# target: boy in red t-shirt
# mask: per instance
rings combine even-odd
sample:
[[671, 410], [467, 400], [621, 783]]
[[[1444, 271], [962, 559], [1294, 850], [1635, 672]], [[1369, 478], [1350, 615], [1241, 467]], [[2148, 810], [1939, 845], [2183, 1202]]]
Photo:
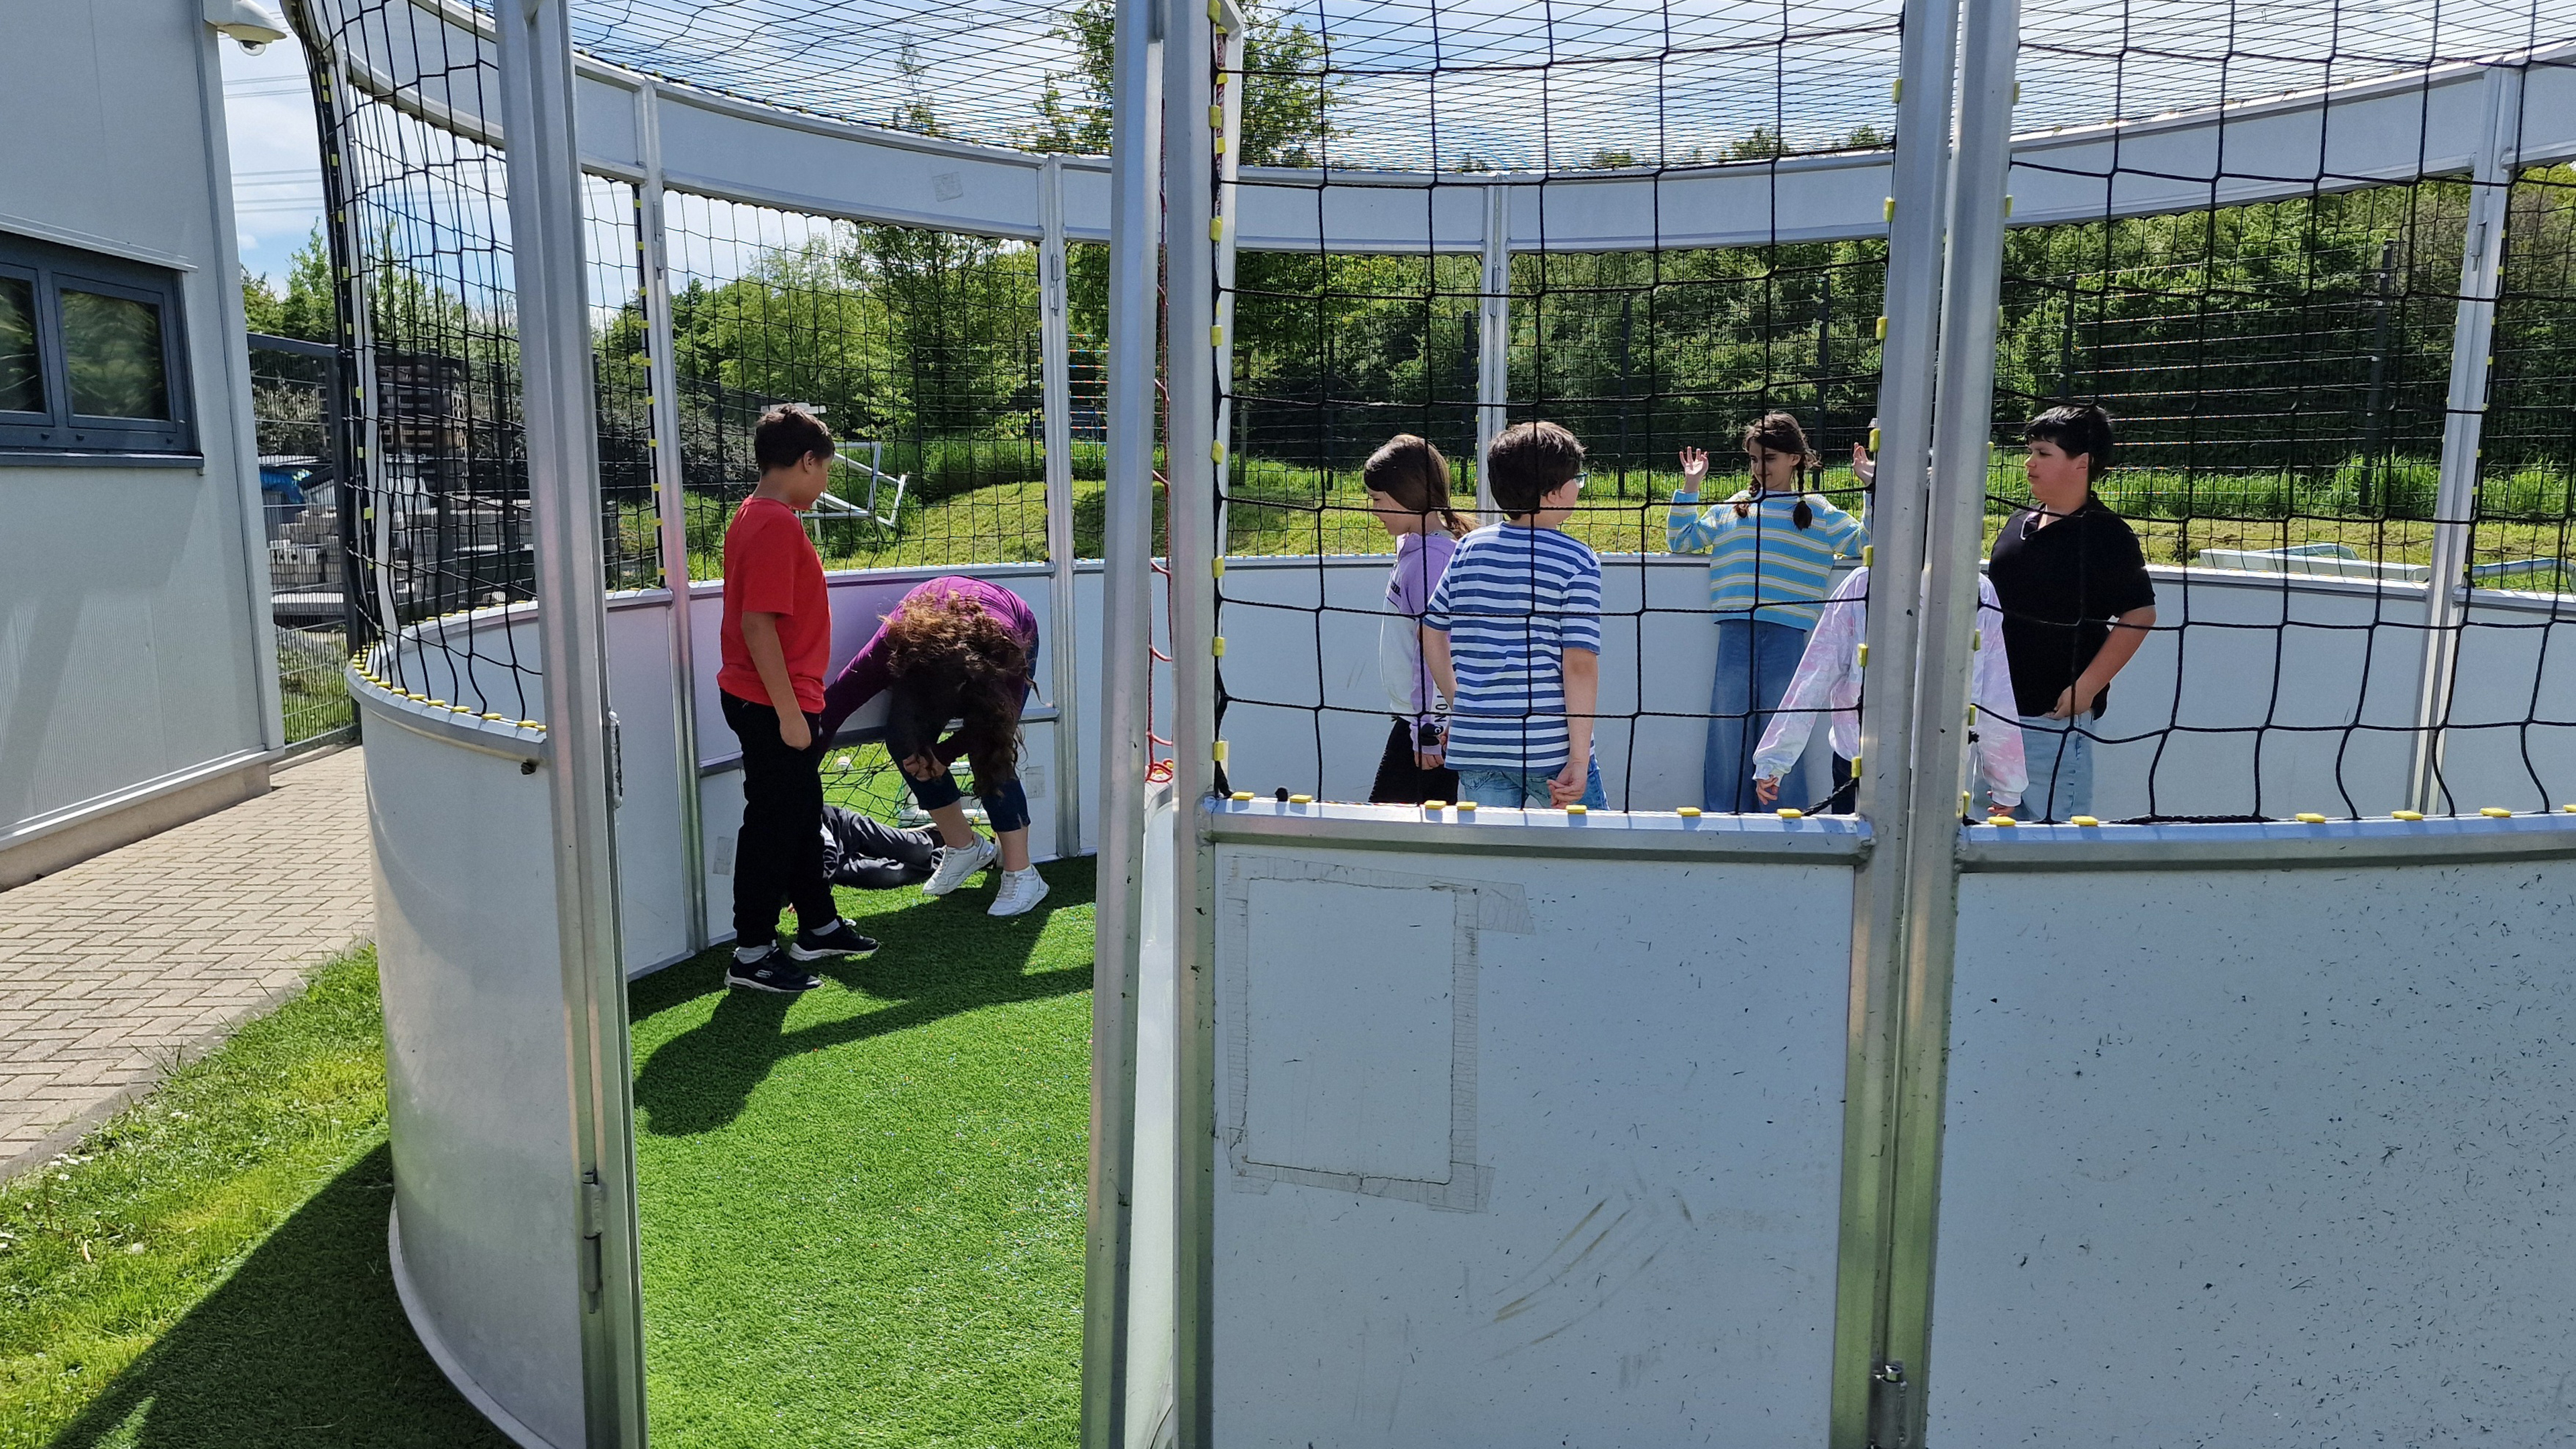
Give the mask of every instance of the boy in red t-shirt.
[[[825, 800], [818, 767], [828, 742], [818, 731], [832, 629], [821, 562], [797, 517], [825, 492], [834, 445], [830, 434], [810, 412], [792, 405], [771, 408], [758, 422], [753, 441], [761, 479], [728, 526], [724, 549], [720, 687], [724, 717], [741, 742], [745, 807], [734, 861], [735, 950], [727, 985], [774, 992], [802, 992], [821, 983], [799, 963], [835, 956], [865, 957], [878, 945], [838, 916], [821, 848]], [[776, 939], [782, 901], [797, 910], [799, 932], [781, 951]]]

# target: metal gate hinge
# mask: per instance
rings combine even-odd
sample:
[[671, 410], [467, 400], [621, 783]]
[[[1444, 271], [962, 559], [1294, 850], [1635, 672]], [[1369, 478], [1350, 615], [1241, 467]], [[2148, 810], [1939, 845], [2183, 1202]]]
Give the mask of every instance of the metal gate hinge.
[[1872, 1367], [1868, 1402], [1868, 1442], [1871, 1449], [1913, 1449], [1909, 1435], [1910, 1417], [1907, 1411], [1911, 1385], [1902, 1361], [1887, 1361]]

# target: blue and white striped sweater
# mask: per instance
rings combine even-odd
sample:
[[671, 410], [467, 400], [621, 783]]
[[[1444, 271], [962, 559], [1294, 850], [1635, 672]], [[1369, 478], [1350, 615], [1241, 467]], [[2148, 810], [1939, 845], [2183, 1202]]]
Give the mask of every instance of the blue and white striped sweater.
[[1598, 559], [1587, 546], [1558, 530], [1503, 524], [1477, 529], [1460, 542], [1423, 617], [1424, 626], [1449, 634], [1456, 681], [1446, 759], [1449, 766], [1549, 773], [1562, 768], [1570, 756], [1562, 660], [1566, 649], [1600, 650], [1601, 573]]
[[[1819, 496], [1787, 493], [1741, 494], [1702, 512], [1696, 493], [1674, 495], [1668, 525], [1668, 546], [1671, 553], [1710, 553], [1710, 604], [1716, 618], [1779, 623], [1804, 630], [1814, 627], [1821, 600], [1834, 588], [1834, 556], [1858, 556], [1868, 541], [1867, 525]], [[1809, 528], [1797, 528], [1793, 513], [1803, 497], [1812, 513]], [[1742, 518], [1736, 514], [1737, 503], [1751, 504]]]

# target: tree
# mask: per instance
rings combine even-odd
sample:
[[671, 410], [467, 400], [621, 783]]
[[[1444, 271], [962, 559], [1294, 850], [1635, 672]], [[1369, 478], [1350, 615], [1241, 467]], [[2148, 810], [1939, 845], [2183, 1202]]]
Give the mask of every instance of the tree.
[[[1257, 0], [1246, 7], [1249, 24], [1245, 39], [1245, 89], [1239, 152], [1245, 164], [1301, 167], [1317, 165], [1321, 147], [1335, 132], [1328, 113], [1340, 83], [1325, 73], [1322, 44], [1303, 24], [1268, 14]], [[1105, 154], [1110, 150], [1111, 104], [1114, 93], [1114, 0], [1079, 0], [1053, 34], [1074, 48], [1074, 70], [1047, 74], [1037, 104], [1041, 122], [1023, 133], [1024, 143], [1039, 151]]]
[[305, 243], [292, 255], [282, 296], [265, 277], [242, 270], [242, 283], [248, 331], [325, 343], [336, 340], [337, 304], [327, 244], [317, 222]]

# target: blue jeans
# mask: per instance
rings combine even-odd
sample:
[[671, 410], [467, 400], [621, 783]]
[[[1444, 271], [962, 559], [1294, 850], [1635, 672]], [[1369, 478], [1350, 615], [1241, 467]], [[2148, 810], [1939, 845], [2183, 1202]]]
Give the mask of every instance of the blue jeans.
[[1717, 623], [1718, 639], [1704, 766], [1702, 808], [1708, 812], [1743, 813], [1760, 808], [1751, 777], [1753, 755], [1763, 731], [1786, 693], [1808, 641], [1806, 628], [1766, 620], [1722, 619]]
[[[1457, 768], [1461, 798], [1482, 807], [1515, 808], [1547, 808], [1552, 805], [1548, 783], [1556, 772], [1517, 771], [1467, 766]], [[1586, 791], [1579, 802], [1592, 810], [1606, 808], [1606, 797], [1596, 758], [1588, 763]]]
[[2093, 740], [2081, 731], [2083, 719], [2061, 720], [2038, 716], [2019, 719], [2029, 778], [2022, 806], [2012, 812], [2017, 819], [2061, 821], [2091, 813], [2093, 790]]

